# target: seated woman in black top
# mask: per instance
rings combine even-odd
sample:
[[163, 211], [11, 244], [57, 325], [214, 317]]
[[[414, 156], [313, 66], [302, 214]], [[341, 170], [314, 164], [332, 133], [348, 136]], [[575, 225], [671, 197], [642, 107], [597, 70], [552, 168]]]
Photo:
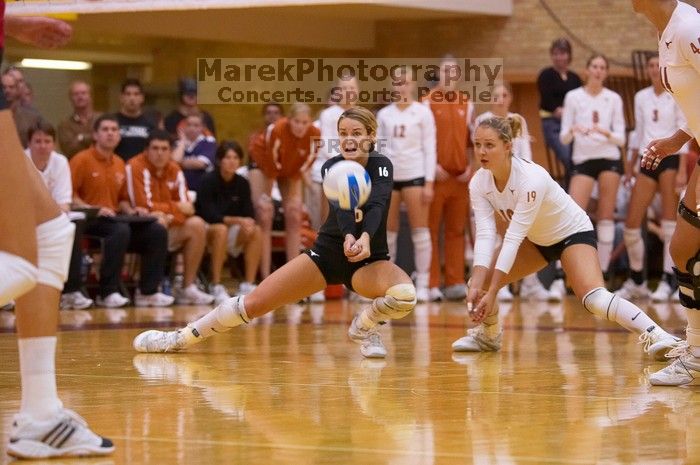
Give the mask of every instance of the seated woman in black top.
[[254, 282], [260, 264], [262, 240], [260, 227], [255, 223], [249, 183], [246, 179], [235, 173], [242, 163], [243, 151], [240, 145], [234, 141], [223, 141], [218, 147], [216, 153], [216, 169], [202, 176], [195, 203], [196, 213], [209, 224], [207, 241], [210, 245], [212, 282], [210, 291], [218, 304], [230, 298], [225, 287], [221, 283], [221, 275], [227, 253], [236, 258], [242, 251], [245, 261], [244, 280], [239, 286], [239, 294], [244, 295], [250, 293], [255, 287]]

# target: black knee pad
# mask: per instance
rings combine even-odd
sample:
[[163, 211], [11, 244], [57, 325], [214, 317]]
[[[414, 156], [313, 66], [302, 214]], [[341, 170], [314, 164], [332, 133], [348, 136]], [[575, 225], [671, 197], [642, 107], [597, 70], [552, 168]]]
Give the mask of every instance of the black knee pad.
[[678, 281], [679, 289], [679, 296], [681, 304], [687, 308], [696, 309], [700, 310], [700, 265], [699, 254], [689, 260], [688, 267], [689, 273], [682, 272], [676, 267], [673, 268], [675, 274]]

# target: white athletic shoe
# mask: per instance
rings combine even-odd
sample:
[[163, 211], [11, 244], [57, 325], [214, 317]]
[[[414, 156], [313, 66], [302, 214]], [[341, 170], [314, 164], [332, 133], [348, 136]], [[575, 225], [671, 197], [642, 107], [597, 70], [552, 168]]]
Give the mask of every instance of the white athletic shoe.
[[79, 291], [74, 292], [62, 294], [60, 300], [60, 308], [65, 310], [69, 309], [82, 310], [91, 307], [93, 304], [93, 300], [86, 297]]
[[668, 353], [668, 358], [675, 358], [675, 360], [666, 367], [650, 375], [649, 378], [650, 384], [660, 386], [676, 386], [693, 384], [697, 384], [700, 379], [700, 358], [693, 356], [688, 345], [685, 344], [680, 346]]
[[530, 285], [523, 282], [520, 288], [520, 295], [521, 299], [528, 299], [538, 301], [548, 301], [550, 298], [550, 294], [548, 290], [538, 281], [534, 284]]
[[215, 301], [215, 296], [202, 291], [193, 283], [184, 288], [174, 290], [175, 298], [175, 302], [180, 305], [208, 305]]
[[671, 297], [671, 301], [675, 303], [676, 303], [680, 302], [679, 289], [676, 289], [675, 292], [672, 293]]
[[385, 358], [387, 354], [387, 351], [382, 341], [381, 336], [377, 330], [370, 332], [368, 337], [361, 343], [360, 351], [363, 356], [367, 358]]
[[209, 293], [214, 296], [214, 305], [218, 305], [222, 303], [231, 298], [231, 296], [228, 292], [225, 286], [221, 284], [217, 284], [209, 287]]
[[256, 285], [249, 282], [240, 282], [238, 294], [241, 295], [245, 295], [249, 294], [257, 287]]
[[501, 349], [502, 335], [502, 330], [495, 338], [491, 338], [486, 335], [482, 324], [476, 327], [468, 329], [465, 336], [455, 341], [452, 345], [453, 351], [460, 352], [476, 352], [497, 351]]
[[622, 287], [615, 292], [620, 297], [629, 300], [648, 299], [650, 292], [646, 284], [646, 281], [641, 284], [636, 284], [630, 277], [623, 283]]
[[38, 459], [60, 457], [100, 456], [111, 454], [114, 450], [114, 446], [111, 441], [96, 434], [90, 430], [85, 420], [76, 413], [68, 409], [61, 409], [53, 419], [42, 421], [38, 421], [26, 415], [20, 414], [15, 415], [7, 451], [10, 456], [22, 459]]
[[175, 301], [174, 297], [158, 292], [149, 295], [145, 295], [141, 294], [140, 290], [137, 290], [135, 297], [135, 306], [140, 307], [164, 307], [171, 306]]
[[653, 302], [667, 302], [670, 300], [674, 290], [665, 280], [661, 280], [656, 290], [651, 294], [651, 298]]
[[149, 330], [141, 333], [134, 338], [133, 343], [134, 349], [139, 352], [150, 353], [155, 353], [176, 352], [184, 350], [188, 347], [184, 332], [192, 330], [189, 326], [178, 330], [170, 331]]
[[444, 296], [447, 300], [453, 300], [460, 301], [466, 298], [466, 284], [455, 284], [446, 287], [443, 292]]
[[657, 361], [663, 361], [667, 359], [667, 354], [677, 347], [685, 345], [685, 341], [680, 338], [671, 335], [662, 329], [656, 326], [652, 326], [639, 335], [639, 343], [643, 345], [643, 350]]
[[441, 291], [438, 287], [433, 287], [429, 289], [429, 300], [432, 302], [441, 301], [445, 300], [445, 298]]
[[555, 279], [551, 284], [549, 290], [549, 300], [555, 302], [561, 302], [567, 294], [566, 286], [563, 279]]
[[428, 289], [429, 288], [417, 288], [416, 291], [416, 298], [417, 302], [423, 303], [431, 301], [430, 300], [430, 293]]
[[500, 302], [510, 302], [514, 300], [514, 297], [510, 290], [508, 286], [504, 286], [498, 291], [497, 296], [497, 300]]
[[325, 291], [319, 291], [309, 296], [308, 299], [310, 303], [320, 303], [325, 302], [326, 298], [325, 297]]
[[115, 308], [119, 308], [124, 306], [129, 303], [129, 299], [123, 296], [119, 292], [114, 292], [103, 298], [99, 295], [96, 299], [96, 304], [98, 307]]

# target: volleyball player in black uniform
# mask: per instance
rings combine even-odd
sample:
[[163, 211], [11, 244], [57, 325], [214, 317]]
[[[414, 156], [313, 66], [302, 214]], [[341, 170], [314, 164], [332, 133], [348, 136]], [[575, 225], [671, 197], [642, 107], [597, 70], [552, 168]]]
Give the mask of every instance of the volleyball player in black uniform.
[[389, 260], [386, 238], [386, 223], [393, 182], [392, 165], [388, 158], [374, 151], [377, 123], [373, 114], [364, 108], [352, 108], [345, 111], [337, 121], [341, 154], [327, 161], [322, 168], [323, 176], [331, 166], [341, 160], [353, 160], [363, 165], [369, 174], [372, 184], [372, 191], [366, 204], [354, 211], [344, 211], [331, 204], [331, 212], [312, 248], [292, 260], [263, 280], [255, 290], [246, 296], [236, 296], [220, 305], [200, 319], [179, 330], [167, 332], [152, 330], [141, 333], [134, 340], [134, 349], [143, 352], [167, 352], [183, 350], [216, 333], [223, 332], [284, 305], [296, 302], [323, 289], [329, 284], [344, 284], [359, 294], [374, 300], [354, 318], [349, 331], [350, 338], [361, 345], [361, 353], [366, 357], [385, 358], [386, 352], [376, 328], [379, 323], [392, 319], [402, 318], [411, 312], [416, 302], [415, 288], [409, 276]]

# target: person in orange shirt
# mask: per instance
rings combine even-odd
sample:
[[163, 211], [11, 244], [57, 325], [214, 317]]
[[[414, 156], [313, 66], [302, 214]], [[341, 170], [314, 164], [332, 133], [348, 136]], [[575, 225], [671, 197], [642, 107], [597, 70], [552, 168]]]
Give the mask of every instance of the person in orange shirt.
[[429, 214], [429, 221], [432, 243], [432, 254], [429, 284], [430, 288], [429, 295], [431, 300], [442, 300], [443, 295], [439, 288], [440, 280], [440, 255], [438, 245], [440, 226], [444, 221], [444, 258], [445, 262], [444, 297], [453, 300], [465, 299], [466, 295], [464, 274], [465, 232], [468, 216], [468, 184], [471, 174], [467, 149], [467, 142], [469, 138], [469, 123], [471, 119], [473, 108], [470, 102], [464, 100], [459, 96], [455, 81], [446, 80], [450, 67], [459, 66], [454, 58], [445, 58], [441, 64], [441, 80], [437, 87], [424, 98], [424, 102], [432, 110], [436, 125], [437, 139], [437, 163], [434, 187], [434, 195]]
[[176, 162], [172, 160], [172, 141], [168, 132], [159, 129], [151, 132], [144, 152], [129, 160], [126, 170], [127, 182], [127, 189], [131, 205], [139, 215], [147, 216], [152, 214], [168, 231], [168, 250], [172, 252], [182, 250], [184, 258], [183, 288], [175, 289], [176, 303], [186, 305], [208, 305], [214, 301], [214, 296], [201, 291], [195, 283], [196, 274], [200, 266], [205, 249], [207, 234], [207, 226], [202, 218], [194, 214], [194, 206], [188, 196], [188, 190], [183, 171]]
[[[169, 306], [175, 299], [157, 291], [163, 277], [167, 252], [167, 230], [152, 217], [142, 217], [129, 203], [126, 188], [125, 162], [113, 152], [120, 140], [118, 120], [114, 116], [104, 115], [95, 120], [93, 137], [95, 144], [90, 148], [76, 154], [70, 161], [73, 190], [73, 203], [78, 206], [99, 207], [98, 217], [87, 224], [85, 232], [103, 239], [103, 254], [100, 269], [100, 295], [96, 298], [97, 305], [108, 307], [122, 307], [130, 301], [119, 293], [120, 285], [119, 280], [125, 254], [131, 248], [142, 255], [140, 281], [135, 300], [136, 306]], [[127, 214], [118, 216], [118, 212]]]
[[[320, 130], [312, 125], [312, 110], [307, 104], [297, 103], [291, 107], [288, 118], [282, 118], [269, 128], [267, 136], [267, 153], [265, 159], [257, 162], [265, 177], [265, 192], [270, 202], [273, 183], [276, 179], [282, 196], [282, 205], [284, 213], [287, 261], [291, 260], [299, 254], [301, 245], [301, 227], [303, 208], [303, 174], [310, 169], [315, 157]], [[263, 242], [271, 243], [272, 217], [269, 217], [260, 225], [263, 231]], [[270, 250], [264, 246], [262, 250]]]

